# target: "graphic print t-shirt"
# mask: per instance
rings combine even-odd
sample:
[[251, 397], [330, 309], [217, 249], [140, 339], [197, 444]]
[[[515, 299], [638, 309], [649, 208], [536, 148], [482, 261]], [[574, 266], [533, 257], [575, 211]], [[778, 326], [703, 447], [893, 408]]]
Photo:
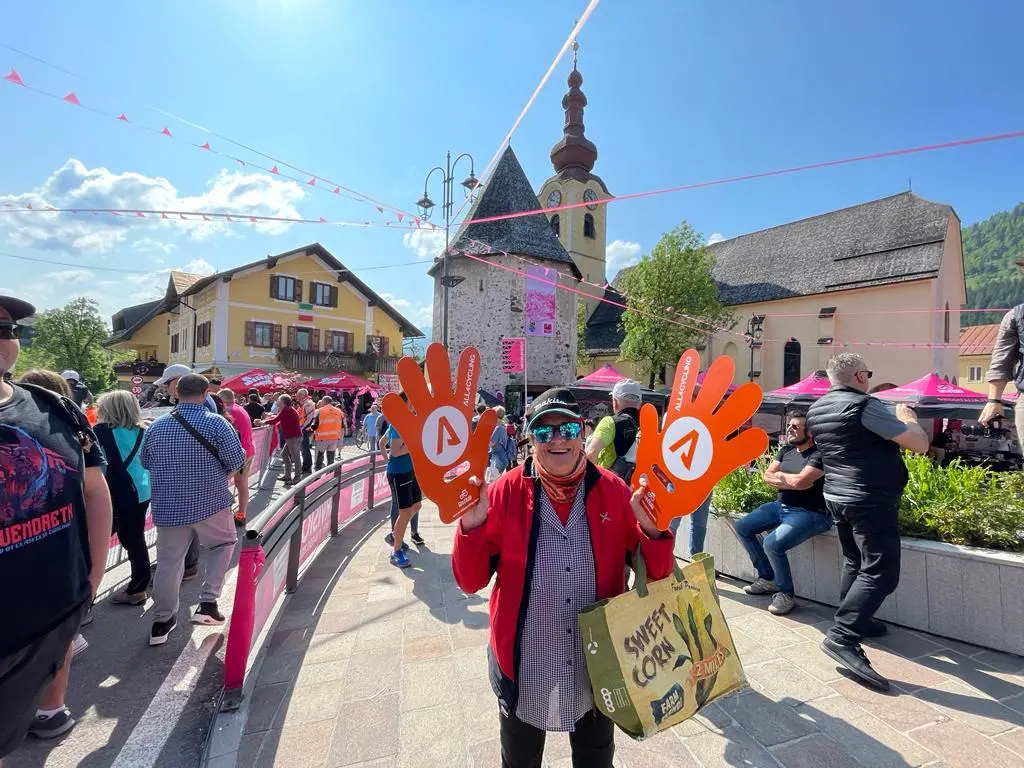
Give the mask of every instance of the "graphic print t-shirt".
[[0, 635], [0, 655], [10, 654], [48, 632], [90, 597], [89, 564], [84, 496], [84, 466], [104, 466], [103, 453], [93, 437], [93, 448], [85, 459], [77, 435], [65, 415], [55, 411], [60, 407], [38, 394], [15, 385], [13, 398], [0, 405], [0, 584], [4, 585], [4, 612], [10, 618]]

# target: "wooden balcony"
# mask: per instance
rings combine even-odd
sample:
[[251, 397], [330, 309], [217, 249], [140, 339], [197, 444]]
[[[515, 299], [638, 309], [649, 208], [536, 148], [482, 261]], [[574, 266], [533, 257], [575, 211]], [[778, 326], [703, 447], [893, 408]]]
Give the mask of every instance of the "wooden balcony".
[[334, 372], [341, 371], [355, 374], [378, 373], [396, 373], [398, 357], [379, 357], [358, 353], [344, 353], [325, 351], [312, 351], [282, 348], [278, 350], [278, 361], [285, 369], [301, 371]]

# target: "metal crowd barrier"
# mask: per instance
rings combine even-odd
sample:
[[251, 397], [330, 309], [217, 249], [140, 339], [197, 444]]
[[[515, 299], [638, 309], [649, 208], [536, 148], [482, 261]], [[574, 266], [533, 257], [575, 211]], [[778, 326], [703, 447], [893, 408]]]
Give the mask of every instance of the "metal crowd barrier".
[[386, 479], [386, 464], [375, 451], [343, 459], [310, 475], [288, 491], [248, 523], [239, 559], [236, 590], [230, 618], [224, 662], [224, 692], [221, 702], [221, 711], [236, 710], [240, 705], [250, 657], [257, 648], [255, 644], [282, 595], [294, 592], [298, 585], [300, 575], [313, 561], [328, 538], [336, 536], [344, 525], [391, 495]]

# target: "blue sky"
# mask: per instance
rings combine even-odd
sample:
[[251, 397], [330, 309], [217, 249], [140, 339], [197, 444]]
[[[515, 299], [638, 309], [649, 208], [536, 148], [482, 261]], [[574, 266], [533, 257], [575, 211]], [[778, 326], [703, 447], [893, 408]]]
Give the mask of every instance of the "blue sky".
[[[42, 1], [5, 7], [0, 41], [88, 77], [77, 79], [0, 47], [0, 71], [14, 66], [26, 82], [60, 94], [74, 90], [82, 102], [156, 126], [168, 125], [176, 136], [259, 159], [148, 108], [155, 106], [409, 211], [422, 192], [423, 176], [450, 149], [475, 155], [478, 173], [486, 165], [587, 3], [582, 0], [523, 0], [513, 3], [316, 0], [223, 0], [216, 2], [90, 4]], [[595, 168], [615, 195], [830, 159], [1024, 128], [1019, 56], [1024, 3], [994, 0], [969, 7], [953, 0], [840, 3], [787, 0], [707, 3], [603, 0], [580, 35], [587, 132], [601, 153]], [[239, 203], [265, 213], [346, 219], [379, 219], [373, 207], [242, 170], [223, 159], [0, 82], [0, 200], [88, 201], [137, 208], [148, 202], [226, 209]], [[104, 313], [155, 296], [169, 268], [226, 268], [317, 240], [352, 267], [381, 267], [429, 258], [432, 243], [386, 229], [343, 229], [314, 225], [253, 229], [5, 215], [0, 221], [0, 251], [76, 264], [72, 269], [0, 258], [0, 290], [23, 295], [45, 309], [84, 292], [99, 299]], [[617, 264], [644, 252], [684, 217], [703, 234], [731, 236], [906, 190], [952, 205], [967, 224], [1024, 200], [1024, 139], [612, 204], [608, 232]], [[511, 142], [536, 189], [551, 172], [548, 151], [561, 132], [567, 58], [538, 97]], [[422, 264], [360, 272], [374, 289], [391, 295], [415, 323], [428, 324], [431, 287]], [[149, 271], [141, 276], [94, 270], [95, 266]]]

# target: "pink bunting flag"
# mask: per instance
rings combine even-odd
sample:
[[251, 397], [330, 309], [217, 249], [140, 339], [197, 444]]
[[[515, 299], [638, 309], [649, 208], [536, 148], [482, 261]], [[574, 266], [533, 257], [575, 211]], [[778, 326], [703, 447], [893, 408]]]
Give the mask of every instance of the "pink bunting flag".
[[184, 214], [179, 214], [180, 219], [188, 221], [188, 220]]
[[322, 223], [326, 223], [326, 219], [323, 217], [319, 217], [319, 222]]
[[250, 222], [255, 223], [257, 223], [257, 219], [254, 217], [248, 217], [250, 218]]
[[418, 218], [414, 218], [415, 224], [417, 228], [418, 229], [419, 229], [421, 224], [421, 220]]
[[385, 213], [384, 212], [384, 210], [382, 206], [376, 206], [377, 211], [381, 214]]
[[200, 146], [200, 148], [207, 151], [211, 151], [211, 148], [209, 142], [206, 142]]
[[136, 211], [134, 216], [141, 218], [145, 218], [145, 214], [141, 211]]
[[119, 120], [127, 123], [129, 121], [125, 113], [121, 113], [118, 117], [117, 120]]
[[336, 186], [333, 191], [334, 194], [340, 194], [340, 187], [338, 186]]
[[168, 219], [168, 217], [166, 213], [161, 213], [161, 219]]
[[232, 222], [234, 221], [231, 215], [225, 215], [225, 220], [228, 222]]
[[98, 216], [99, 214], [99, 212], [93, 209], [92, 208], [90, 212], [94, 215]]
[[437, 225], [431, 222], [429, 225], [432, 231], [437, 229]]
[[120, 217], [121, 214], [119, 212], [115, 211], [111, 211], [111, 213], [113, 216]]
[[27, 202], [26, 207], [28, 210], [32, 210], [33, 208], [33, 207], [31, 203], [28, 203]]
[[270, 173], [275, 174], [279, 174], [278, 166], [276, 164], [270, 169]]
[[161, 132], [161, 134], [166, 136], [169, 137], [173, 137], [171, 131], [166, 127], [165, 126]]
[[203, 214], [202, 216], [202, 220], [205, 221], [210, 221], [209, 217], [207, 215]]
[[46, 206], [46, 210], [51, 211], [56, 211], [57, 209], [52, 206], [48, 206], [50, 205]]
[[399, 223], [401, 223], [403, 221], [404, 215], [403, 213], [397, 213], [397, 218]]
[[15, 69], [11, 68], [7, 75], [5, 75], [2, 79], [13, 84], [18, 85], [24, 86], [24, 83], [22, 79]]
[[81, 106], [80, 102], [77, 96], [74, 92], [70, 92], [62, 99], [71, 104]]
[[316, 184], [316, 177], [313, 177], [306, 183], [311, 186], [315, 186]]

